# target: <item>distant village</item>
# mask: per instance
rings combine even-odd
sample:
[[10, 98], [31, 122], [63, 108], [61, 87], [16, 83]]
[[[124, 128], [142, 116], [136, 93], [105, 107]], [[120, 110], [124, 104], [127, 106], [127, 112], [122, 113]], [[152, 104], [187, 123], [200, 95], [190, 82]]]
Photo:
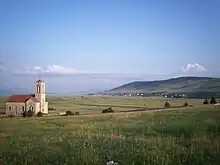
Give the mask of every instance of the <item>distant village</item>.
[[[111, 93], [106, 92], [102, 93], [98, 93], [101, 95], [114, 96], [118, 96], [133, 97], [146, 97], [155, 96], [159, 97], [172, 98], [182, 98], [187, 96], [183, 93], [173, 93], [167, 94], [162, 92], [152, 93], [137, 93], [139, 92], [133, 93]], [[95, 95], [93, 94], [88, 94], [91, 95]]]

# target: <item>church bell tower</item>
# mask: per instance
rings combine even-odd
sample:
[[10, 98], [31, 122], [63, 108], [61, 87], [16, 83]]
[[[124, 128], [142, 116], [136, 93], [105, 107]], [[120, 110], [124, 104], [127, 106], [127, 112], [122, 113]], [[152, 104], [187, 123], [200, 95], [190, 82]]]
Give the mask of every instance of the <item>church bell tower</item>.
[[47, 112], [45, 102], [45, 82], [40, 79], [37, 81], [36, 82], [36, 86], [35, 97], [38, 101], [39, 99], [40, 105], [40, 110], [42, 113]]

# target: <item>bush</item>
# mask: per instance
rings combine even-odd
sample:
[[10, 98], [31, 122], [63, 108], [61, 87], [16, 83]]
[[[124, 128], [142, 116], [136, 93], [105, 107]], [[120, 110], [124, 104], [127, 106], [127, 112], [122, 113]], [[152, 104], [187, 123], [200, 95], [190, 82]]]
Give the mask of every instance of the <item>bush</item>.
[[66, 116], [69, 116], [73, 115], [72, 111], [66, 111]]
[[165, 102], [164, 108], [170, 108], [170, 103], [169, 102]]
[[185, 104], [182, 106], [187, 107], [189, 106], [189, 105], [187, 101], [183, 103]]
[[110, 107], [106, 109], [104, 109], [103, 108], [102, 113], [111, 113], [115, 111]]
[[27, 113], [28, 118], [29, 117], [33, 116], [33, 111], [32, 110], [28, 110]]
[[213, 96], [210, 101], [210, 104], [216, 104], [217, 103], [215, 98]]
[[75, 112], [75, 113], [71, 111], [68, 110], [68, 112], [67, 110], [64, 116], [68, 116], [79, 115], [79, 112]]
[[75, 115], [79, 115], [79, 112], [75, 112]]
[[203, 102], [203, 104], [208, 104], [208, 99], [205, 99]]
[[36, 115], [36, 116], [41, 117], [43, 117], [43, 114], [40, 110]]
[[8, 117], [15, 117], [13, 116], [15, 115], [12, 114], [8, 115]]
[[23, 111], [22, 115], [23, 117], [27, 117], [27, 111]]
[[50, 108], [52, 107], [48, 108], [48, 111], [56, 111], [56, 109], [54, 108]]

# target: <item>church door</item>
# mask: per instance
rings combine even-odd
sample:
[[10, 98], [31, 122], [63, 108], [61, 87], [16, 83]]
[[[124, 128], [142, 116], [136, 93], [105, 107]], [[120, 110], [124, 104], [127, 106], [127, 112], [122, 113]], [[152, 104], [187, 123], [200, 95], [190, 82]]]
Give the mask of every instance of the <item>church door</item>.
[[31, 105], [29, 106], [29, 110], [34, 111], [34, 107], [35, 106]]

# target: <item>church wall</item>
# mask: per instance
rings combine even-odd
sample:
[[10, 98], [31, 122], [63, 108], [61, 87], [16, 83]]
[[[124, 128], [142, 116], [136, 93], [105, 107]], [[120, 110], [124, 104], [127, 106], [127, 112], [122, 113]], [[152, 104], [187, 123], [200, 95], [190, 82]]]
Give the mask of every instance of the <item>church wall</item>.
[[43, 113], [48, 114], [48, 102], [45, 102], [44, 105], [44, 109]]
[[27, 110], [31, 110], [35, 113], [34, 114], [38, 113], [36, 111], [36, 102], [31, 99], [29, 99], [26, 103], [26, 110], [29, 111]]
[[35, 114], [38, 114], [36, 113], [40, 112], [40, 103], [38, 102], [36, 103], [35, 104]]
[[[40, 104], [39, 102], [35, 103], [34, 101], [30, 99], [31, 100], [29, 100], [25, 103], [11, 102], [7, 102], [6, 105], [6, 113], [7, 117], [9, 115], [18, 116], [22, 116], [23, 111], [33, 110], [33, 111], [36, 116], [37, 112], [41, 111], [40, 110]], [[33, 109], [32, 107], [33, 105]]]
[[6, 105], [6, 115], [8, 115], [21, 116], [23, 112], [24, 109], [25, 111], [25, 103], [11, 102], [7, 102]]

